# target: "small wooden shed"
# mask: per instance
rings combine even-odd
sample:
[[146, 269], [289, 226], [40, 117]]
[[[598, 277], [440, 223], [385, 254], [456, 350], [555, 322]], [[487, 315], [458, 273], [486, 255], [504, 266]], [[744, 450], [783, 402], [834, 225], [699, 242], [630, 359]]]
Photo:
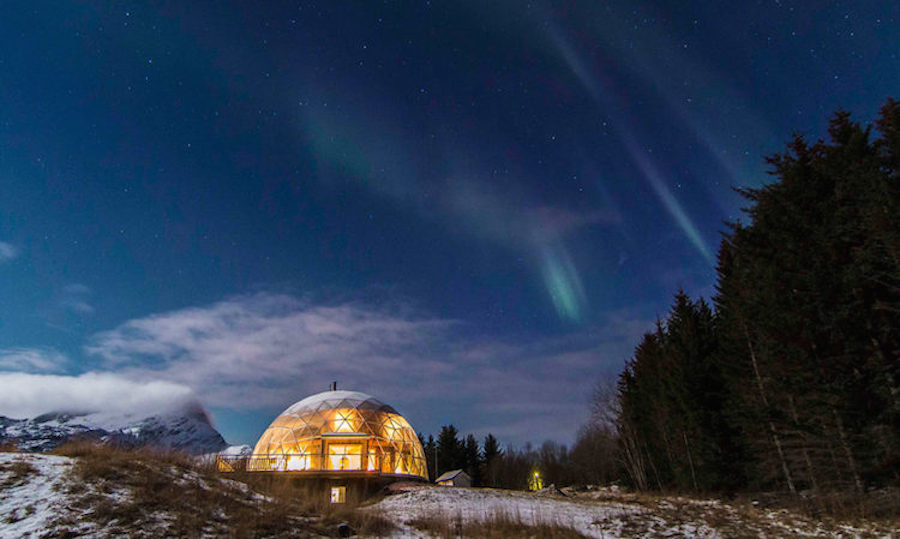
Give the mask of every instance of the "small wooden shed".
[[442, 486], [471, 487], [472, 483], [472, 479], [466, 472], [461, 469], [446, 472], [436, 479], [435, 483]]

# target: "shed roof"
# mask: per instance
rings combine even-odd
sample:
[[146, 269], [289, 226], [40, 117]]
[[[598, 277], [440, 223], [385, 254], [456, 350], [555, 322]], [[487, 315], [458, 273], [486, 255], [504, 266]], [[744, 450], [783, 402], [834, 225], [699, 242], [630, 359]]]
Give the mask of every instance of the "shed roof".
[[436, 479], [435, 482], [451, 480], [461, 474], [468, 476], [462, 469], [456, 469], [458, 470], [453, 470], [446, 472]]

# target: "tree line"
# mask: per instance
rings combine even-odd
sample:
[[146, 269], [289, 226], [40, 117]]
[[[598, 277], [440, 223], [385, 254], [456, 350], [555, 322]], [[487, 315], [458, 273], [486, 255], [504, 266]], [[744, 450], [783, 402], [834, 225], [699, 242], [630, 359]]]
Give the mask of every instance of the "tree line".
[[862, 126], [840, 110], [829, 123], [829, 140], [811, 144], [796, 135], [783, 152], [767, 159], [775, 181], [761, 188], [738, 190], [749, 203], [745, 211], [750, 222], [729, 222], [718, 252], [716, 293], [711, 305], [678, 292], [666, 319], [644, 336], [618, 381], [613, 416], [623, 478], [637, 488], [699, 491], [782, 490], [792, 493], [862, 493], [872, 488], [900, 485], [900, 175], [900, 101], [888, 100], [874, 126]]
[[900, 101], [888, 100], [874, 126], [862, 126], [841, 110], [829, 121], [828, 140], [811, 143], [796, 135], [783, 153], [767, 158], [774, 181], [760, 188], [738, 189], [747, 202], [747, 222], [729, 222], [718, 250], [716, 292], [710, 303], [677, 292], [668, 315], [643, 337], [615, 384], [597, 391], [589, 424], [582, 427], [571, 450], [550, 440], [539, 447], [503, 447], [489, 434], [480, 445], [473, 435], [463, 436], [450, 424], [423, 442], [431, 479], [449, 470], [464, 469], [478, 486], [525, 489], [530, 475], [538, 469], [547, 485], [624, 483], [636, 489], [699, 492], [781, 491], [799, 495], [862, 494], [874, 488], [900, 486], [900, 171]]
[[480, 444], [473, 434], [463, 435], [452, 425], [445, 425], [437, 437], [419, 435], [425, 453], [429, 477], [433, 481], [447, 471], [462, 469], [472, 478], [474, 486], [492, 487], [524, 490], [529, 488], [529, 479], [536, 470], [545, 485], [602, 484], [616, 479], [615, 470], [596, 457], [604, 452], [611, 454], [615, 451], [615, 439], [611, 431], [599, 436], [595, 430], [584, 429], [579, 435], [577, 444], [570, 450], [564, 445], [548, 440], [538, 447], [527, 444], [520, 448], [510, 445], [501, 446], [500, 441], [489, 433]]

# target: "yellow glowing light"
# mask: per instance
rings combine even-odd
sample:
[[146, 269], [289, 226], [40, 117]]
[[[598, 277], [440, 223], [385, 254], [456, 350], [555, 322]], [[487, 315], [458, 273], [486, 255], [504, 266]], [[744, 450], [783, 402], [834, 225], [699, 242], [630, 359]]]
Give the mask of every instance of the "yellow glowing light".
[[385, 437], [391, 440], [396, 438], [400, 430], [404, 427], [401, 423], [394, 418], [389, 418], [384, 425], [384, 433]]
[[355, 415], [353, 410], [337, 410], [336, 415], [334, 429], [335, 432], [355, 432]]
[[362, 469], [361, 459], [362, 453], [360, 444], [329, 444], [328, 459], [329, 470], [339, 471], [346, 470], [358, 470]]
[[309, 455], [292, 455], [287, 458], [286, 465], [286, 470], [291, 471], [296, 471], [305, 470], [310, 467], [310, 459]]
[[539, 471], [535, 470], [529, 478], [528, 482], [529, 490], [534, 491], [540, 490], [544, 488], [543, 480], [540, 475]]
[[308, 409], [287, 410], [273, 421], [269, 428], [261, 437], [246, 465], [247, 469], [253, 471], [282, 471], [295, 473], [318, 472], [364, 471], [372, 473], [401, 474], [426, 477], [427, 473], [423, 451], [415, 432], [406, 420], [394, 411], [372, 398], [356, 401], [341, 394], [340, 400], [336, 399], [332, 408], [317, 399]]

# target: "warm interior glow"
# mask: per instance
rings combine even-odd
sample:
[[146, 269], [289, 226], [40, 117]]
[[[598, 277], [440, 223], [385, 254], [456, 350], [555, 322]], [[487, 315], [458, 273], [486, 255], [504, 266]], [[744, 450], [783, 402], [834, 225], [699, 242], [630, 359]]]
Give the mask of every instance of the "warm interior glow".
[[335, 411], [334, 428], [334, 432], [356, 432], [355, 421], [355, 417], [356, 415], [354, 411], [350, 409], [340, 409]]
[[403, 424], [394, 417], [390, 417], [385, 421], [384, 428], [384, 434], [387, 439], [393, 440], [399, 436], [402, 428], [403, 428]]
[[292, 455], [287, 457], [286, 466], [286, 470], [291, 471], [298, 471], [305, 470], [310, 468], [310, 456], [305, 454], [301, 455]]
[[391, 474], [400, 474], [427, 477], [424, 452], [415, 432], [406, 420], [390, 407], [372, 398], [365, 400], [352, 400], [343, 398], [318, 401], [310, 408], [288, 410], [276, 418], [260, 438], [247, 464], [249, 471], [282, 471], [301, 472], [364, 471]]
[[361, 444], [328, 444], [328, 470], [358, 470], [362, 469], [361, 458], [362, 453], [361, 448]]

